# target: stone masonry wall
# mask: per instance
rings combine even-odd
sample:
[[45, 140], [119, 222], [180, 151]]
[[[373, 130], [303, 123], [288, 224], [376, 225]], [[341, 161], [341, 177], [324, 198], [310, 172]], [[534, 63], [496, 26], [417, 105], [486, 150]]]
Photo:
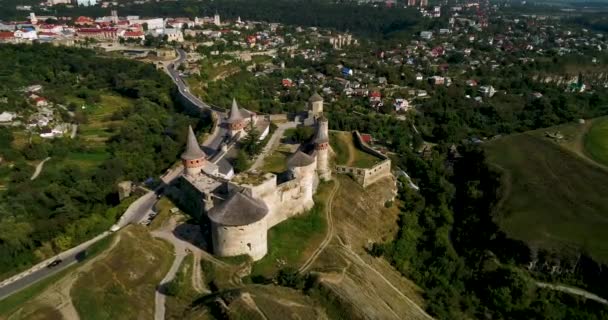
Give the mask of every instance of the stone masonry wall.
[[364, 188], [372, 184], [382, 178], [391, 174], [391, 160], [385, 155], [370, 147], [361, 140], [361, 137], [358, 131], [354, 131], [354, 141], [358, 148], [359, 148], [384, 160], [370, 168], [363, 168], [344, 166], [340, 165], [336, 166], [336, 173], [350, 174], [356, 182], [363, 186]]

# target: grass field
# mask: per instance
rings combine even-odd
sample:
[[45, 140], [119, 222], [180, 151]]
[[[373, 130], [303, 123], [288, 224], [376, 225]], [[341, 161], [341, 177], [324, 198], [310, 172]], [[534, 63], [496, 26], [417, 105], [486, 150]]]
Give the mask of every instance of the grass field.
[[[325, 210], [329, 195], [333, 187], [333, 182], [328, 182], [320, 185], [315, 196], [315, 207], [307, 213], [289, 219], [277, 225], [269, 230], [268, 235], [268, 253], [264, 258], [253, 265], [252, 272], [252, 276], [260, 276], [271, 277], [282, 267], [289, 266], [297, 268], [306, 260], [308, 256], [319, 244], [323, 239], [327, 226], [327, 222], [325, 218]], [[282, 261], [285, 265], [279, 265], [276, 261]]]
[[585, 150], [589, 157], [601, 164], [608, 166], [608, 117], [604, 118], [600, 118], [594, 120], [584, 138], [584, 144]]
[[[33, 300], [33, 299], [46, 290], [52, 285], [79, 268], [82, 264], [81, 262], [80, 264], [74, 265], [56, 274], [38, 282], [0, 301], [0, 319], [9, 318], [11, 314], [25, 306]], [[114, 236], [110, 236], [101, 240], [90, 247], [86, 251], [85, 262], [107, 249], [111, 244], [113, 240]], [[55, 314], [55, 310], [51, 308], [51, 310], [46, 310], [47, 312], [38, 311], [38, 313], [51, 314]]]
[[80, 315], [86, 315], [86, 319], [148, 319], [153, 318], [155, 288], [172, 264], [173, 258], [173, 251], [170, 244], [152, 238], [144, 228], [139, 226], [131, 226], [122, 231], [120, 241], [108, 256], [93, 264], [90, 271], [83, 273], [75, 283], [70, 293], [74, 306]]
[[367, 153], [356, 147], [356, 146], [353, 140], [353, 135], [349, 132], [330, 132], [330, 144], [335, 154], [335, 161], [337, 165], [343, 165], [361, 168], [370, 168], [382, 160], [374, 155]]
[[605, 196], [608, 191], [608, 172], [573, 151], [576, 144], [576, 139], [568, 139], [584, 127], [575, 125], [558, 126], [560, 132], [565, 135], [565, 141], [556, 142], [544, 137], [544, 131], [553, 132], [556, 128], [543, 129], [534, 132], [514, 135], [498, 139], [487, 144], [486, 148], [489, 161], [504, 171], [503, 182], [505, 191], [497, 213], [497, 223], [512, 237], [523, 240], [534, 246], [557, 250], [585, 248], [593, 257], [608, 263], [608, 235], [605, 231], [608, 226], [608, 203]]
[[[116, 95], [106, 94], [101, 94], [101, 101], [97, 104], [88, 106], [83, 110], [87, 117], [87, 123], [79, 125], [78, 130], [77, 137], [83, 139], [88, 150], [85, 152], [69, 154], [66, 158], [66, 164], [81, 166], [87, 168], [94, 167], [100, 164], [107, 159], [108, 155], [105, 149], [105, 141], [112, 136], [112, 128], [120, 124], [121, 120], [111, 120], [111, 115], [122, 109], [128, 108], [133, 104], [133, 100]], [[84, 100], [72, 97], [70, 100], [78, 105], [84, 105]]]
[[260, 169], [265, 172], [269, 172], [277, 174], [283, 172], [287, 170], [287, 159], [291, 154], [288, 148], [281, 147], [284, 145], [279, 145], [273, 152], [265, 157], [263, 164]]

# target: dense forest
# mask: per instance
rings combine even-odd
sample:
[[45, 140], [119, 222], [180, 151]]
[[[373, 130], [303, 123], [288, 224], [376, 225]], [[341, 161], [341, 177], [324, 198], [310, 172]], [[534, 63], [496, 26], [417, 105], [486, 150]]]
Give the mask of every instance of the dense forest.
[[[439, 148], [427, 162], [412, 154], [402, 157], [400, 165], [409, 169], [419, 184], [420, 194], [404, 187], [399, 194], [403, 204], [399, 233], [393, 242], [374, 246], [371, 253], [385, 256], [399, 270], [424, 288], [429, 312], [441, 319], [485, 318], [490, 319], [605, 319], [608, 315], [608, 308], [593, 301], [537, 287], [532, 277], [521, 269], [521, 265], [530, 259], [529, 249], [524, 243], [508, 239], [492, 221], [491, 212], [498, 199], [500, 184], [499, 174], [491, 169], [486, 162], [484, 152], [476, 146], [463, 146], [461, 150], [462, 158], [451, 161], [446, 148]], [[446, 161], [451, 164], [446, 167]]]
[[185, 129], [189, 123], [202, 127], [208, 125], [204, 120], [192, 118], [180, 113], [180, 106], [174, 103], [173, 93], [174, 87], [170, 79], [152, 65], [127, 60], [103, 57], [90, 50], [42, 45], [2, 45], [0, 49], [0, 97], [7, 98], [9, 109], [24, 102], [20, 90], [23, 86], [38, 84], [44, 87], [45, 96], [54, 103], [63, 104], [68, 96], [78, 96], [93, 104], [101, 93], [121, 96], [133, 101], [132, 105], [110, 116], [116, 124], [111, 130], [111, 135], [106, 144], [104, 161], [92, 168], [72, 164], [50, 165], [37, 180], [29, 180], [33, 169], [30, 161], [52, 156], [54, 163], [62, 164], [61, 159], [74, 152], [87, 153], [88, 143], [77, 136], [76, 139], [32, 140], [21, 147], [15, 145], [15, 133], [23, 128], [0, 127], [0, 154], [4, 160], [1, 168], [9, 170], [6, 187], [0, 194], [0, 275], [22, 268], [79, 243], [110, 227], [121, 212], [113, 206], [117, 206], [116, 183], [123, 180], [140, 181], [160, 173], [177, 160], [185, 141]]

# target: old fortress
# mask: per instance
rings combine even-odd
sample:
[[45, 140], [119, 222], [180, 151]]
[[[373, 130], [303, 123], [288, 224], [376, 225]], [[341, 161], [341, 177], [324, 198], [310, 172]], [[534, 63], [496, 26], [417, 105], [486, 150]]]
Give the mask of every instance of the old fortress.
[[[202, 150], [192, 129], [189, 128], [186, 149], [181, 156], [184, 171], [178, 184], [182, 198], [187, 199], [188, 212], [209, 221], [213, 250], [217, 256], [234, 256], [247, 254], [257, 261], [267, 254], [267, 233], [269, 229], [287, 219], [311, 209], [314, 205], [313, 197], [320, 180], [331, 180], [331, 172], [328, 154], [330, 150], [328, 130], [328, 121], [323, 115], [323, 99], [315, 93], [309, 100], [308, 114], [303, 123], [316, 129], [311, 143], [300, 145], [297, 151], [287, 159], [287, 171], [279, 174], [251, 170], [234, 175], [231, 167], [225, 159], [220, 159], [215, 155], [210, 157]], [[221, 124], [226, 131], [225, 135], [232, 141], [237, 141], [244, 136], [244, 130], [249, 126], [256, 126], [264, 138], [268, 133], [269, 121], [249, 111], [239, 107], [234, 100], [228, 116]], [[218, 147], [220, 155], [226, 154], [226, 145]]]

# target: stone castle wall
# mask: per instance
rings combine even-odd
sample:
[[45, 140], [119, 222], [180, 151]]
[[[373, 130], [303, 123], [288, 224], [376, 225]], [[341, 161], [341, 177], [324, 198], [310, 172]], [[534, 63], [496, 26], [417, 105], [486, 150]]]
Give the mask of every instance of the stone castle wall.
[[363, 142], [358, 131], [353, 132], [354, 137], [354, 141], [357, 146], [364, 151], [378, 157], [384, 160], [370, 168], [363, 168], [344, 166], [336, 165], [336, 173], [348, 174], [352, 176], [354, 180], [365, 188], [384, 177], [391, 175], [391, 161], [387, 156], [372, 148]]
[[212, 221], [211, 226], [213, 249], [215, 255], [222, 256], [235, 256], [245, 254], [250, 255], [255, 262], [265, 256], [267, 252], [267, 229], [266, 218], [248, 225], [238, 226], [225, 226], [216, 224]]

